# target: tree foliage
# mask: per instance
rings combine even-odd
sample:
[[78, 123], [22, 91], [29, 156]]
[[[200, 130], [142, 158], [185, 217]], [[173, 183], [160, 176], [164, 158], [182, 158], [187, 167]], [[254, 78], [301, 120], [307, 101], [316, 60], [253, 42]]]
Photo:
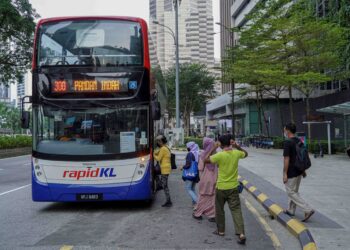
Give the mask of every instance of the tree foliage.
[[8, 85], [15, 82], [26, 70], [29, 66], [31, 62], [33, 38], [35, 27], [34, 19], [38, 17], [37, 13], [32, 7], [28, 0], [1, 0], [0, 3], [0, 84]]
[[[186, 131], [187, 135], [189, 133], [190, 123], [190, 116], [192, 112], [197, 112], [201, 110], [206, 101], [213, 97], [215, 93], [214, 90], [214, 83], [215, 79], [208, 70], [205, 65], [201, 64], [192, 64], [186, 63], [180, 65], [179, 78], [180, 109], [181, 114], [182, 112]], [[165, 78], [167, 86], [168, 92], [168, 108], [170, 116], [174, 117], [175, 113], [175, 67], [174, 67], [165, 72]]]
[[[249, 84], [245, 91], [259, 92], [268, 90], [277, 100], [283, 89], [289, 89], [291, 105], [292, 95], [291, 88], [298, 89], [306, 99], [306, 114], [310, 112], [308, 101], [314, 89], [321, 83], [337, 79], [342, 79], [348, 75], [342, 59], [345, 50], [348, 42], [346, 34], [346, 29], [339, 24], [325, 19], [318, 18], [315, 14], [315, 10], [309, 0], [294, 1], [290, 0], [267, 0], [260, 1], [255, 10], [248, 18], [248, 22], [242, 30], [235, 30], [240, 37], [240, 44], [228, 52], [232, 55], [225, 60], [224, 67], [227, 77], [233, 77], [237, 81]], [[292, 104], [291, 109], [291, 120], [293, 120]]]

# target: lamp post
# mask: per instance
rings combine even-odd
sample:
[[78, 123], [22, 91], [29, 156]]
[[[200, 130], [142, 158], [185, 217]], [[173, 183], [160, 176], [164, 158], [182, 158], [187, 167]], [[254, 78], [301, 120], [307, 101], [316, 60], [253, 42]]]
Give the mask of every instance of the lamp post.
[[179, 96], [179, 51], [178, 32], [179, 34], [178, 27], [178, 8], [181, 3], [181, 0], [173, 0], [175, 12], [175, 34], [174, 32], [171, 28], [165, 25], [160, 23], [157, 21], [153, 21], [153, 23], [161, 26], [167, 29], [170, 32], [166, 32], [169, 34], [173, 37], [175, 46], [175, 51], [176, 77], [175, 81], [176, 109], [176, 128], [180, 128], [180, 117]]
[[[233, 76], [231, 79], [231, 87], [232, 97], [231, 101], [232, 111], [231, 119], [232, 127], [232, 136], [234, 140], [235, 138], [235, 117], [234, 119], [235, 109], [234, 99], [235, 93], [235, 84]], [[230, 46], [232, 50], [234, 47], [234, 32], [228, 27], [221, 23], [217, 22], [216, 24], [222, 27], [228, 31], [229, 33], [230, 31]], [[232, 53], [232, 57], [231, 59], [233, 63], [234, 58], [233, 51]]]

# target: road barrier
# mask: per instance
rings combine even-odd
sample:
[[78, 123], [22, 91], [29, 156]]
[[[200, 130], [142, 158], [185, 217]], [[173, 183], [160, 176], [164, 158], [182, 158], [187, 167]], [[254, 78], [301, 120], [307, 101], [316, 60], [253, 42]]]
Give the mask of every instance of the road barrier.
[[257, 201], [261, 203], [264, 208], [284, 226], [296, 237], [297, 237], [303, 250], [317, 250], [317, 246], [308, 228], [304, 224], [297, 220], [292, 218], [283, 212], [283, 210], [281, 206], [270, 199], [267, 195], [263, 193], [259, 190], [255, 186], [251, 184], [246, 180], [243, 177], [239, 176], [239, 180], [243, 183], [244, 187]]

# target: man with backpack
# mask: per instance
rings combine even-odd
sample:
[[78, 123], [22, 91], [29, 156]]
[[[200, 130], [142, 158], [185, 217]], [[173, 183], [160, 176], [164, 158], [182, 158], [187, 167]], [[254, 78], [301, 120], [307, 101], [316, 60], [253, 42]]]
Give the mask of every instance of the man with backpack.
[[304, 211], [305, 215], [304, 219], [301, 221], [305, 222], [310, 219], [310, 218], [315, 212], [301, 197], [299, 193], [299, 188], [301, 181], [302, 177], [306, 178], [306, 170], [311, 166], [311, 162], [309, 157], [308, 152], [304, 144], [295, 136], [296, 130], [296, 124], [290, 123], [285, 126], [284, 131], [284, 135], [286, 139], [284, 143], [284, 148], [283, 152], [284, 160], [283, 179], [288, 197], [288, 201], [289, 205], [288, 209], [284, 210], [285, 213], [291, 216], [295, 216], [295, 211], [297, 206], [301, 208]]

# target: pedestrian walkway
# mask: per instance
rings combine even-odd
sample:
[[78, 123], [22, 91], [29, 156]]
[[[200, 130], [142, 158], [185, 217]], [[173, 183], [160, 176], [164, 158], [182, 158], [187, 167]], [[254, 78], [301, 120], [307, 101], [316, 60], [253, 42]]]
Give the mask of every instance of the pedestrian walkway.
[[[344, 156], [326, 156], [323, 158], [312, 159], [312, 166], [308, 173], [308, 177], [302, 181], [300, 192], [305, 199], [315, 208], [317, 212], [306, 225], [308, 226], [320, 249], [349, 249], [350, 244], [350, 240], [348, 236], [350, 233], [350, 216], [349, 212], [350, 200], [348, 199], [350, 192], [348, 179], [350, 175], [350, 160]], [[240, 174], [246, 178], [275, 201], [285, 207], [287, 204], [287, 198], [282, 180], [282, 171], [283, 167], [282, 158], [282, 150], [267, 150], [248, 148], [249, 156], [246, 160], [241, 162]], [[300, 209], [295, 217], [302, 219], [303, 215]]]

